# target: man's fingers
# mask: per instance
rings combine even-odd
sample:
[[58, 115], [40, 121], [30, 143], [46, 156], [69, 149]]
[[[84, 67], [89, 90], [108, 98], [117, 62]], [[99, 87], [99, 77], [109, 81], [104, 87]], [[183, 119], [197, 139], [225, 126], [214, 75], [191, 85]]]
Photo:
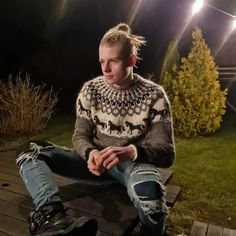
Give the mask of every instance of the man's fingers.
[[116, 158], [108, 164], [106, 168], [109, 169], [113, 167], [115, 165], [119, 163], [119, 159], [117, 158]]
[[112, 149], [112, 148], [113, 147], [109, 146], [105, 148], [98, 153], [101, 155], [102, 155], [106, 153], [108, 151]]
[[102, 173], [96, 170], [89, 169], [89, 171], [93, 174], [97, 176], [100, 176]]
[[99, 165], [103, 165], [104, 167], [104, 164], [105, 160], [109, 158], [114, 155], [115, 156], [117, 157], [117, 153], [118, 155], [120, 150], [119, 147], [112, 147], [110, 146], [104, 149], [100, 152], [99, 161]]
[[105, 153], [99, 156], [98, 165], [104, 165], [104, 161], [110, 157], [112, 153], [108, 152]]
[[94, 160], [96, 165], [99, 166], [101, 164], [99, 162], [100, 156], [96, 155], [98, 156], [95, 156]]
[[126, 156], [127, 151], [127, 147], [122, 147], [110, 146], [105, 148], [99, 152], [99, 159], [98, 157], [96, 163], [98, 166], [102, 166], [105, 168], [109, 169], [114, 165], [118, 164], [121, 161], [125, 161], [129, 159], [127, 155]]
[[119, 161], [119, 159], [116, 155], [112, 154], [114, 155], [108, 156], [110, 157], [106, 159], [103, 163], [103, 167], [109, 169], [108, 167], [110, 164], [111, 163], [116, 163], [116, 165]]
[[87, 164], [92, 165], [94, 165], [95, 164], [94, 159], [94, 157], [89, 157], [87, 161]]
[[96, 162], [95, 159], [95, 157], [90, 157], [92, 158], [89, 158], [87, 162], [87, 166], [90, 172], [95, 175], [98, 176], [100, 176], [103, 172], [104, 171], [102, 166], [98, 166], [95, 162]]
[[98, 176], [99, 176], [104, 172], [103, 168], [100, 167], [95, 165], [88, 165], [88, 168], [90, 172]]
[[87, 162], [88, 168], [90, 168], [88, 169], [93, 168], [91, 169], [96, 168], [98, 169], [100, 167], [97, 162], [98, 162], [99, 158], [98, 156], [93, 156], [89, 158]]
[[113, 146], [109, 146], [105, 148], [98, 153], [101, 155], [102, 155], [106, 153], [116, 152], [116, 151], [120, 150], [120, 147]]

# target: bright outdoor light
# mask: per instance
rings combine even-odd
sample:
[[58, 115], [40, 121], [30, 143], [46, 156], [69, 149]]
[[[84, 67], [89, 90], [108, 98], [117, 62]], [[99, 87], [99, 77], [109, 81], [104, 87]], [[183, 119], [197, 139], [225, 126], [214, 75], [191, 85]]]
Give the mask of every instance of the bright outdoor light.
[[198, 12], [199, 12], [203, 5], [203, 0], [195, 0], [197, 1], [193, 4], [192, 11], [192, 15], [193, 15]]
[[234, 19], [232, 27], [234, 31], [235, 27], [236, 29], [236, 19]]

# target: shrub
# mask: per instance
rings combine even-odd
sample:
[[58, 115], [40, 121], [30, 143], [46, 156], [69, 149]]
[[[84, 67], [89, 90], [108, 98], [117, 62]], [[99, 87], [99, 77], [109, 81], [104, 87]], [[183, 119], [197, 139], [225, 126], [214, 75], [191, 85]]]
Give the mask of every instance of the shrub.
[[30, 80], [30, 76], [27, 72], [22, 79], [22, 73], [20, 73], [16, 76], [15, 81], [10, 75], [7, 82], [0, 81], [0, 133], [5, 134], [19, 133], [22, 134], [30, 134], [35, 133], [44, 129], [53, 112], [55, 106], [58, 100], [56, 92], [55, 94], [52, 88], [45, 90], [46, 84], [41, 85], [37, 86], [33, 84]]
[[226, 90], [221, 91], [218, 76], [218, 71], [211, 53], [202, 36], [200, 29], [196, 28], [193, 32], [192, 37], [193, 38], [192, 47], [187, 57], [181, 59], [181, 64], [179, 70], [174, 66], [171, 73], [166, 72], [162, 82], [163, 86], [165, 87], [169, 96], [172, 106], [172, 110], [174, 122], [175, 133], [179, 136], [187, 137], [199, 135], [206, 135], [211, 133], [218, 129], [222, 120], [222, 116], [225, 112]]

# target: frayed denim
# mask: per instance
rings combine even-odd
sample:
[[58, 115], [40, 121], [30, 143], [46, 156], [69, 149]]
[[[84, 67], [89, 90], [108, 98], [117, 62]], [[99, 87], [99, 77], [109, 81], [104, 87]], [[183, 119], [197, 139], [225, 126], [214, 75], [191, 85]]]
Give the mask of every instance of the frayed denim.
[[61, 201], [59, 194], [59, 190], [54, 181], [52, 172], [81, 181], [104, 181], [109, 175], [114, 180], [119, 182], [127, 188], [127, 192], [133, 204], [138, 212], [141, 223], [153, 233], [153, 235], [162, 235], [164, 231], [164, 223], [167, 212], [166, 202], [165, 199], [166, 189], [161, 179], [160, 173], [157, 167], [151, 164], [138, 163], [129, 161], [118, 164], [109, 170], [105, 170], [105, 175], [100, 177], [92, 175], [87, 168], [87, 164], [74, 150], [65, 148], [51, 143], [44, 143], [44, 145], [37, 144], [37, 141], [31, 141], [27, 149], [22, 151], [18, 156], [16, 162], [21, 176], [25, 184], [27, 189], [30, 194], [37, 209], [46, 203], [56, 201]]

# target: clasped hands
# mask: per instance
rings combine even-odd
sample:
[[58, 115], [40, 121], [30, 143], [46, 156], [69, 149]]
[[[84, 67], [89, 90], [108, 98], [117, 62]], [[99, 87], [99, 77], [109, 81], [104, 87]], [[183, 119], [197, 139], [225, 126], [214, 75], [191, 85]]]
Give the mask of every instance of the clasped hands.
[[89, 171], [95, 175], [99, 176], [102, 175], [105, 169], [109, 169], [113, 167], [115, 165], [121, 162], [128, 161], [133, 161], [135, 157], [135, 149], [132, 145], [130, 146], [119, 147], [115, 146], [109, 146], [105, 148], [100, 151], [96, 150], [91, 151], [88, 159], [87, 164]]

